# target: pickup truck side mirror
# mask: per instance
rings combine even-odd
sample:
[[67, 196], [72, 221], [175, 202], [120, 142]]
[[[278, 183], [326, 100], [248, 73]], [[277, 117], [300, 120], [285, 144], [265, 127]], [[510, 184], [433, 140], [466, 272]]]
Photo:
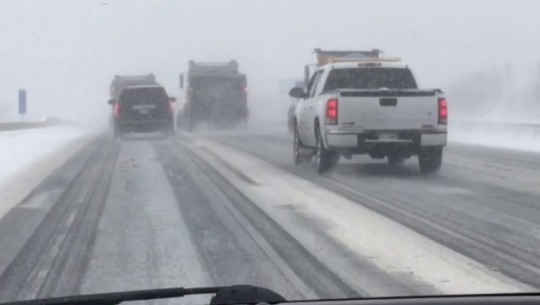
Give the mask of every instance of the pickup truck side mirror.
[[117, 102], [113, 99], [109, 99], [108, 102], [109, 105], [113, 105]]
[[293, 87], [289, 92], [289, 96], [293, 98], [304, 98], [306, 95], [303, 88], [299, 87]]
[[176, 102], [177, 101], [176, 97], [169, 97], [169, 102]]

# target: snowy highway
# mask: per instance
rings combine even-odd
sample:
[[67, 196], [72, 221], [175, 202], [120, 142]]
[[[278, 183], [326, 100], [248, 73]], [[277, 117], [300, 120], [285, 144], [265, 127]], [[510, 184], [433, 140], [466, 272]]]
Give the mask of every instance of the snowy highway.
[[126, 0], [0, 0], [0, 41], [0, 285], [0, 305], [123, 304], [239, 305], [248, 304], [353, 305], [410, 303], [435, 304], [540, 304], [540, 17], [540, 0], [408, 0], [184, 1]]
[[24, 199], [0, 219], [0, 301], [95, 292], [179, 286], [250, 284], [268, 287], [290, 299], [454, 293], [531, 291], [540, 287], [540, 223], [540, 164], [538, 154], [474, 146], [451, 144], [446, 151], [443, 168], [433, 176], [420, 176], [415, 158], [398, 167], [364, 157], [340, 162], [332, 172], [319, 176], [309, 164], [292, 165], [291, 137], [285, 130], [270, 130], [180, 133], [172, 140], [150, 135], [133, 135], [124, 140], [114, 140], [109, 134], [97, 136], [83, 145]]
[[193, 134], [181, 133], [172, 140], [157, 136], [135, 135], [125, 140], [115, 140], [109, 136], [99, 136], [82, 147], [0, 220], [0, 301], [81, 293], [177, 286], [201, 286], [246, 283], [270, 287], [290, 299], [351, 296], [528, 291], [540, 287], [538, 204], [540, 167], [535, 154], [466, 146], [450, 145], [441, 173], [428, 177], [419, 175], [416, 162], [411, 160], [402, 165], [390, 167], [385, 163], [363, 158], [340, 162], [334, 171], [319, 177], [309, 164], [294, 166], [291, 161], [291, 138], [285, 131], [240, 131]]

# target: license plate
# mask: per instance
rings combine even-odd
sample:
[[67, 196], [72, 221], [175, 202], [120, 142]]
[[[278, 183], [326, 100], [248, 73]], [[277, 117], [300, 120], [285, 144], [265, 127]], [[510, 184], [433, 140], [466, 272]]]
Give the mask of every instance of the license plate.
[[379, 140], [394, 140], [398, 138], [398, 137], [396, 133], [380, 133], [378, 136]]
[[144, 115], [148, 114], [149, 112], [149, 110], [147, 109], [140, 109], [139, 112], [139, 114]]

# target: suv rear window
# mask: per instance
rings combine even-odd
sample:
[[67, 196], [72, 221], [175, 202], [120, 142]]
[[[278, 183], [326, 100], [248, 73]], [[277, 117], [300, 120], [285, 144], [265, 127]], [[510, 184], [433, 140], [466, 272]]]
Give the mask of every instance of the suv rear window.
[[121, 93], [120, 99], [120, 103], [124, 105], [129, 105], [152, 104], [163, 104], [168, 103], [168, 97], [163, 87], [152, 87], [150, 88], [129, 88], [125, 90]]
[[399, 68], [375, 68], [372, 67], [368, 68], [335, 69], [330, 71], [323, 91], [329, 91], [339, 89], [378, 89], [382, 88], [397, 89], [417, 89], [417, 85], [411, 72], [409, 69]]

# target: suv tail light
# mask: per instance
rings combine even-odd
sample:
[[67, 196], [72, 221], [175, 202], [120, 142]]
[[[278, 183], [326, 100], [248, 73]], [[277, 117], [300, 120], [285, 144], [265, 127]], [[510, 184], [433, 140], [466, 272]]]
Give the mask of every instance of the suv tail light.
[[326, 114], [326, 124], [328, 124], [332, 125], [337, 124], [338, 118], [338, 103], [339, 105], [338, 99], [330, 99], [327, 101]]
[[117, 102], [117, 103], [114, 104], [114, 114], [116, 118], [119, 118], [121, 113], [121, 104]]
[[169, 102], [168, 107], [168, 111], [170, 114], [174, 114], [174, 107], [172, 102]]
[[446, 98], [439, 98], [438, 101], [438, 124], [442, 125], [446, 125], [448, 121], [448, 106]]

